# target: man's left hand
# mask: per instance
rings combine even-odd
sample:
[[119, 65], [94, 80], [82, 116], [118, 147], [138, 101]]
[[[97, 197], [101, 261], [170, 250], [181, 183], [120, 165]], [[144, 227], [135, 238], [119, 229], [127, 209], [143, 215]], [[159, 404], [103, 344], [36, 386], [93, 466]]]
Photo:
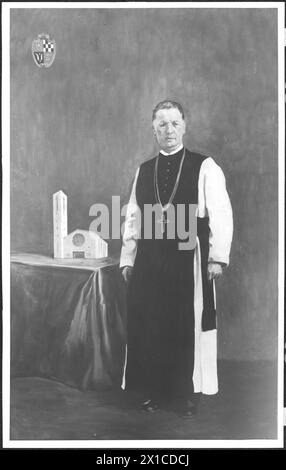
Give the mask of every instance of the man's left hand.
[[221, 264], [217, 263], [209, 263], [208, 266], [208, 279], [211, 280], [219, 278], [223, 273], [223, 268]]

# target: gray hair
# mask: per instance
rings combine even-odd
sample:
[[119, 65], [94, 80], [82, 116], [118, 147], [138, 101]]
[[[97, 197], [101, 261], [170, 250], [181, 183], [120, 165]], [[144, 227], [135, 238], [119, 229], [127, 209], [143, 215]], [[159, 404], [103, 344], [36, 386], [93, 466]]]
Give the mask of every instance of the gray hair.
[[170, 109], [174, 108], [178, 109], [183, 119], [185, 119], [184, 111], [182, 105], [179, 103], [175, 101], [169, 100], [165, 100], [158, 103], [153, 110], [152, 115], [152, 121], [154, 121], [156, 117], [156, 114], [159, 110], [164, 109]]

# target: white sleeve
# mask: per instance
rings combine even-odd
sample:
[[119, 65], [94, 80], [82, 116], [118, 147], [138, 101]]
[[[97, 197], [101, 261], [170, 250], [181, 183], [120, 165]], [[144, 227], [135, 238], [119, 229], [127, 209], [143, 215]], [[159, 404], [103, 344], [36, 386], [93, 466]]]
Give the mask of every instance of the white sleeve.
[[136, 187], [139, 171], [139, 167], [135, 175], [135, 176], [129, 200], [126, 211], [123, 235], [123, 240], [120, 259], [120, 267], [129, 266], [133, 266], [135, 260], [137, 248], [137, 242], [140, 234], [141, 222], [141, 218], [140, 209], [137, 204], [136, 195]]
[[210, 230], [209, 241], [209, 262], [220, 262], [228, 265], [233, 233], [233, 217], [231, 204], [226, 187], [225, 178], [222, 170], [211, 157], [205, 159], [201, 166], [199, 178], [199, 194], [198, 217], [209, 217], [209, 226]]

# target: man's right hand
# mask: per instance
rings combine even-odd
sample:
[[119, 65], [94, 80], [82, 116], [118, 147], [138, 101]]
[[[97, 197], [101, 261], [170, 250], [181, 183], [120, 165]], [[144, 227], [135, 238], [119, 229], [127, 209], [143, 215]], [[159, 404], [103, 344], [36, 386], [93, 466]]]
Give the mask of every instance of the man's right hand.
[[122, 268], [122, 275], [126, 283], [128, 284], [130, 280], [132, 273], [132, 271], [133, 267], [129, 266], [124, 266], [126, 267]]

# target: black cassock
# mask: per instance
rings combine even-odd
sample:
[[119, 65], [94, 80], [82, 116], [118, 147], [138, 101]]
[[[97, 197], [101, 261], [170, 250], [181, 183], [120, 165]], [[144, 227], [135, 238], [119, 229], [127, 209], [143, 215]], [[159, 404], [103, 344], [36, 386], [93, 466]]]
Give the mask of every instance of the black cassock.
[[[190, 398], [193, 392], [194, 343], [194, 250], [179, 250], [177, 233], [174, 239], [167, 239], [166, 228], [162, 239], [155, 239], [155, 218], [153, 218], [152, 239], [144, 239], [144, 204], [157, 204], [154, 187], [154, 176], [156, 157], [143, 163], [140, 167], [136, 187], [136, 199], [142, 215], [141, 237], [138, 241], [136, 256], [127, 297], [127, 362], [125, 376], [125, 390], [139, 390], [146, 393], [147, 398], [185, 399]], [[188, 204], [198, 204], [198, 178], [201, 164], [206, 157], [186, 150], [179, 183], [173, 202], [174, 208], [179, 204], [185, 204], [186, 230], [189, 226]], [[216, 327], [213, 291], [213, 285], [207, 279], [208, 241], [209, 228], [207, 219], [197, 219], [197, 233], [200, 240], [204, 308], [202, 318], [202, 329], [206, 331]], [[167, 203], [174, 186], [183, 154], [183, 149], [171, 156], [159, 155], [158, 166], [158, 182], [160, 198], [163, 205]]]

